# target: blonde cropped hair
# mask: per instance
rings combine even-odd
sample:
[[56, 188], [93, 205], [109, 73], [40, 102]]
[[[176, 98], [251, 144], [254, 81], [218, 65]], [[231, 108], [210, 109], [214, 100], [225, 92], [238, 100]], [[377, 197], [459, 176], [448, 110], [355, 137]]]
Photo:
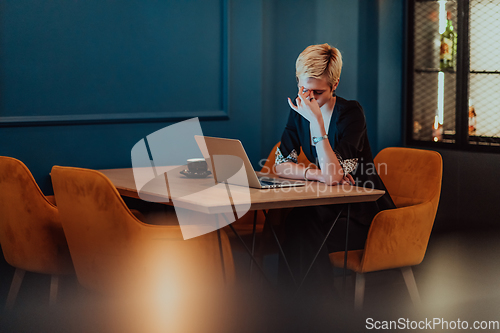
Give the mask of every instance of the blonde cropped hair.
[[311, 45], [306, 48], [298, 57], [296, 61], [296, 73], [297, 81], [300, 77], [305, 76], [318, 79], [325, 76], [330, 87], [333, 87], [337, 82], [339, 80], [342, 68], [342, 57], [339, 50], [325, 43], [326, 44]]

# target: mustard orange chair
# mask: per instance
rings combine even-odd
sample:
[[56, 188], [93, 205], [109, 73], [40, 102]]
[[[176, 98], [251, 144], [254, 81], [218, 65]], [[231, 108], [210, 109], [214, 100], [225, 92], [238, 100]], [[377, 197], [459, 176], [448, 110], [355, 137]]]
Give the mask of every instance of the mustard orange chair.
[[[397, 208], [379, 212], [374, 218], [370, 227], [364, 250], [348, 251], [347, 267], [356, 273], [355, 296], [355, 305], [359, 310], [363, 303], [365, 279], [364, 273], [396, 268], [400, 268], [414, 305], [419, 305], [420, 299], [411, 266], [420, 264], [424, 257], [437, 211], [441, 188], [442, 176], [442, 159], [440, 154], [434, 151], [406, 148], [385, 148], [374, 159], [378, 172]], [[335, 267], [344, 267], [344, 252], [330, 253], [330, 260]]]
[[15, 301], [26, 271], [51, 275], [50, 298], [50, 305], [56, 301], [59, 276], [74, 273], [72, 262], [53, 196], [45, 196], [36, 183], [31, 173], [23, 162], [13, 158], [0, 156], [0, 243], [6, 262], [16, 268], [9, 292], [7, 297], [6, 308], [11, 309]]
[[[86, 288], [102, 294], [128, 296], [128, 292], [141, 292], [152, 286], [170, 288], [177, 288], [179, 283], [207, 283], [220, 286], [234, 282], [234, 264], [230, 246], [225, 231], [220, 232], [223, 257], [221, 261], [218, 234], [214, 232], [188, 240], [183, 240], [179, 225], [155, 225], [143, 223], [129, 210], [111, 181], [99, 171], [69, 167], [54, 166], [51, 173], [54, 190], [60, 213], [62, 223], [79, 283]], [[171, 284], [166, 286], [161, 283]]]

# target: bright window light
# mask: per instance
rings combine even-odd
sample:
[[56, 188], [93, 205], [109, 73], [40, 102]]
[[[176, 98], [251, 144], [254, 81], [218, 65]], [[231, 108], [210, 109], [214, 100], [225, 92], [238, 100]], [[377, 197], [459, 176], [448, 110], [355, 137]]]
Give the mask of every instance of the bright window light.
[[446, 1], [444, 1], [440, 0], [439, 2], [438, 0], [439, 6], [439, 34], [441, 34], [445, 32], [447, 23], [447, 14], [445, 6], [446, 5]]
[[444, 116], [444, 72], [439, 72], [438, 75], [438, 118], [439, 124], [443, 124]]

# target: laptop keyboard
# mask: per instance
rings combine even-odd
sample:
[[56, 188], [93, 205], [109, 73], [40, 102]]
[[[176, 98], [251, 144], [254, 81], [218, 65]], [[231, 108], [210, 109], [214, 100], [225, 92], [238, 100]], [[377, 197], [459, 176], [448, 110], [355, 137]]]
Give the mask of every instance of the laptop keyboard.
[[280, 182], [276, 182], [263, 180], [260, 180], [261, 185], [265, 186], [274, 185], [280, 184]]
[[288, 184], [289, 182], [290, 181], [283, 180], [273, 179], [269, 177], [260, 177], [259, 180], [261, 185], [264, 186], [280, 186], [284, 184]]
[[272, 188], [277, 187], [298, 186], [304, 185], [306, 183], [299, 181], [292, 181], [281, 179], [275, 179], [268, 177], [259, 177], [259, 181], [261, 185], [261, 186], [272, 187]]

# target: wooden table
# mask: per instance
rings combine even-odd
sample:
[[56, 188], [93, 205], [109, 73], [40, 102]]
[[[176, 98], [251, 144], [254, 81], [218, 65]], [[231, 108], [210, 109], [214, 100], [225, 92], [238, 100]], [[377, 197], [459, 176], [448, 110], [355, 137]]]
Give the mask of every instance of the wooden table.
[[[250, 210], [254, 211], [295, 207], [335, 204], [345, 204], [374, 201], [383, 195], [385, 191], [373, 189], [368, 189], [349, 185], [329, 186], [319, 182], [308, 181], [305, 186], [297, 187], [269, 189], [257, 189], [234, 185], [229, 187], [225, 184], [215, 184], [213, 177], [209, 177], [201, 179], [189, 179], [179, 173], [185, 166], [156, 167], [158, 174], [153, 181], [147, 181], [156, 175], [148, 168], [131, 168], [98, 170], [110, 179], [121, 195], [136, 198], [173, 205], [175, 199], [175, 207], [206, 214], [219, 214], [226, 218], [225, 213], [232, 214], [240, 209], [246, 211]], [[259, 269], [266, 275], [255, 259], [253, 253], [239, 236], [230, 223], [229, 226], [240, 240]], [[281, 254], [285, 256], [270, 222], [271, 230], [277, 241]], [[347, 259], [347, 233], [346, 235], [346, 244], [344, 274], [344, 285]], [[141, 185], [141, 194], [139, 195], [134, 175], [138, 178]], [[329, 232], [309, 268], [311, 268], [329, 234]], [[309, 271], [308, 270], [298, 288], [302, 285]], [[228, 204], [228, 192], [232, 202]], [[285, 257], [285, 262], [291, 274], [291, 271]], [[176, 195], [170, 195], [173, 190]], [[168, 173], [167, 177], [164, 172]]]
[[[329, 186], [319, 182], [309, 181], [304, 186], [289, 188], [263, 189], [248, 188], [235, 185], [231, 186], [231, 194], [235, 208], [250, 205], [250, 210], [260, 210], [333, 204], [340, 204], [375, 201], [385, 193], [381, 190], [369, 189], [349, 185], [335, 186]], [[214, 187], [215, 183], [213, 177], [201, 179], [189, 179], [176, 172], [169, 172], [168, 181], [170, 187], [176, 187], [176, 203], [187, 209], [209, 214], [228, 213], [232, 212], [232, 208], [227, 206], [225, 198], [227, 194], [226, 189], [221, 186], [210, 191], [203, 191]], [[98, 170], [110, 179], [121, 195], [136, 198], [143, 198], [147, 197], [149, 201], [161, 202], [172, 205], [172, 199], [164, 181], [159, 181], [146, 185], [142, 190], [141, 196], [139, 196], [134, 179], [134, 173], [131, 167], [122, 169], [114, 169]], [[167, 167], [166, 170], [176, 170], [180, 167]], [[150, 168], [144, 168], [145, 173]]]

